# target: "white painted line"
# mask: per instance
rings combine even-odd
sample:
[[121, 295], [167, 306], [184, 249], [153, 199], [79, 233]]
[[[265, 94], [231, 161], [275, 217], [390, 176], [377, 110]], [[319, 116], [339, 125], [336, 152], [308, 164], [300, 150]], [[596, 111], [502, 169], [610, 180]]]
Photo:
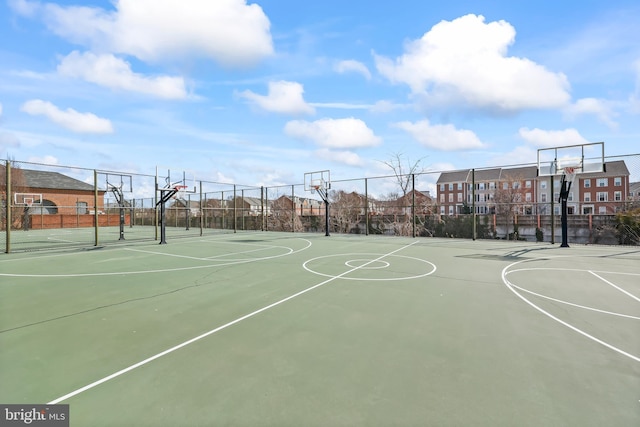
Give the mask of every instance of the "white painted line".
[[589, 274], [590, 273], [598, 278], [607, 284], [627, 295], [639, 302], [640, 302], [640, 298], [617, 286], [611, 282], [605, 279], [594, 272], [589, 270]]
[[[185, 267], [180, 267], [151, 270], [123, 271], [114, 271], [95, 273], [80, 273], [58, 274], [33, 274], [11, 273], [0, 273], [0, 276], [15, 277], [29, 277], [50, 278], [59, 277], [63, 278], [76, 277], [89, 277], [110, 276], [133, 275], [182, 271], [213, 268], [223, 266], [247, 263], [277, 258], [305, 250], [311, 246], [311, 242], [306, 239], [299, 239], [308, 242], [306, 246], [300, 249], [295, 250], [291, 249], [289, 253], [250, 259], [234, 260], [228, 260], [223, 263], [218, 263]], [[122, 248], [122, 250], [132, 250], [129, 248]]]
[[369, 263], [353, 268], [337, 276], [328, 279], [324, 281], [257, 310], [243, 316], [216, 328], [166, 350], [132, 365], [94, 382], [51, 401], [47, 404], [51, 405], [59, 403], [108, 381], [149, 363], [159, 358], [216, 333], [233, 325], [302, 295], [312, 290], [320, 287], [354, 271], [364, 267], [369, 264], [377, 262], [384, 258], [413, 245], [416, 241], [370, 261]]
[[624, 351], [597, 338], [562, 320], [554, 316], [536, 305], [517, 292], [514, 288], [515, 285], [510, 282], [507, 278], [509, 268], [516, 265], [529, 260], [521, 260], [507, 265], [502, 271], [502, 278], [503, 282], [512, 292], [526, 303], [532, 307], [550, 318], [572, 330], [584, 336], [589, 339], [631, 359], [640, 362], [640, 358]]
[[541, 294], [537, 293], [521, 287], [512, 284], [512, 286], [522, 291], [538, 297], [546, 299], [563, 304], [587, 310], [598, 312], [605, 314], [640, 320], [640, 317], [622, 314], [620, 313], [607, 311], [586, 306], [576, 304], [554, 298]]

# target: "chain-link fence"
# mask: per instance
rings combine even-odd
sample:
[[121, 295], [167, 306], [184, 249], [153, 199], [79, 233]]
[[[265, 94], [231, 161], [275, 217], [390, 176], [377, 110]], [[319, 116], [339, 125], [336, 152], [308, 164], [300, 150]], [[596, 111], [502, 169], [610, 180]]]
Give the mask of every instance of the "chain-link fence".
[[[0, 242], [6, 252], [67, 247], [83, 247], [134, 241], [159, 240], [163, 224], [167, 238], [245, 231], [299, 232], [521, 240], [556, 242], [560, 237], [560, 178], [537, 176], [537, 166], [532, 164], [500, 167], [439, 171], [332, 181], [327, 193], [327, 203], [317, 194], [305, 192], [302, 184], [262, 187], [204, 181], [195, 181], [195, 187], [167, 199], [161, 215], [159, 189], [164, 186], [156, 174], [145, 174], [3, 160], [0, 164]], [[578, 175], [568, 196], [567, 204], [569, 240], [576, 243], [640, 245], [640, 153], [606, 158], [604, 172]]]

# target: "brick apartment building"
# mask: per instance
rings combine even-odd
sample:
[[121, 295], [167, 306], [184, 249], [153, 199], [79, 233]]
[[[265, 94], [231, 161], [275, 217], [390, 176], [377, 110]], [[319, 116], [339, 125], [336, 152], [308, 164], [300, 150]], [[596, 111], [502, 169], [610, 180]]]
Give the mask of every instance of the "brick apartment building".
[[[438, 214], [443, 215], [456, 215], [471, 212], [475, 197], [475, 210], [477, 214], [493, 214], [497, 203], [504, 203], [495, 199], [506, 193], [511, 193], [510, 203], [517, 204], [519, 214], [551, 214], [553, 205], [554, 214], [560, 214], [560, 206], [558, 202], [561, 177], [553, 177], [553, 191], [551, 177], [537, 177], [537, 166], [514, 168], [497, 168], [478, 170], [469, 169], [442, 173], [437, 182], [437, 194]], [[572, 185], [567, 204], [569, 214], [590, 214], [611, 215], [621, 210], [630, 199], [632, 193], [629, 180], [629, 171], [624, 161], [612, 161], [606, 163], [605, 172], [579, 174]], [[471, 184], [475, 182], [475, 191]]]

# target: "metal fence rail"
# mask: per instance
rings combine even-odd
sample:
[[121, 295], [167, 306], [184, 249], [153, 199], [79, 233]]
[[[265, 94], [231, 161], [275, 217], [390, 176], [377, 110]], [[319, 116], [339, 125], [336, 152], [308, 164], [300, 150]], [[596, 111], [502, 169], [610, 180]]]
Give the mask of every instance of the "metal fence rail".
[[[555, 242], [559, 237], [559, 210], [553, 181], [543, 183], [544, 177], [536, 179], [534, 185], [553, 189], [547, 201], [535, 196], [527, 201], [523, 190], [518, 198], [498, 198], [501, 185], [474, 179], [491, 168], [470, 169], [468, 179], [462, 183], [447, 183], [454, 191], [442, 191], [445, 184], [438, 182], [442, 174], [453, 171], [431, 171], [408, 175], [372, 177], [333, 181], [329, 193], [329, 231], [325, 224], [326, 206], [319, 196], [305, 192], [303, 184], [263, 187], [205, 181], [197, 181], [196, 191], [166, 202], [165, 225], [169, 238], [246, 231], [261, 231], [395, 235], [419, 237], [451, 237], [475, 239], [504, 239]], [[3, 160], [0, 164], [0, 239], [4, 252], [104, 245], [127, 241], [157, 240], [160, 226], [156, 175], [32, 163], [13, 160]], [[577, 191], [575, 199], [570, 198], [569, 237], [571, 242], [640, 245], [640, 154], [607, 157], [606, 162], [623, 162], [629, 172], [625, 187], [606, 195], [596, 188]], [[24, 204], [22, 195], [42, 195], [42, 203]], [[597, 200], [606, 214], [586, 209]], [[112, 190], [114, 186], [122, 190], [122, 202]]]

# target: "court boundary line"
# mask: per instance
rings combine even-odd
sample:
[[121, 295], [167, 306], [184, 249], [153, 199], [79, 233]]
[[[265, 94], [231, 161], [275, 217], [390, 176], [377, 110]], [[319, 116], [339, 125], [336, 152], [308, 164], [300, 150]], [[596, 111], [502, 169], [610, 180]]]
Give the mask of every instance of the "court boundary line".
[[[238, 260], [225, 260], [225, 262], [185, 267], [168, 268], [153, 270], [143, 270], [91, 273], [52, 274], [29, 274], [7, 273], [0, 273], [0, 277], [19, 277], [52, 278], [89, 277], [109, 276], [132, 275], [159, 273], [182, 271], [203, 269], [231, 265], [248, 263], [278, 258], [290, 255], [294, 253], [300, 252], [305, 250], [312, 246], [312, 242], [306, 239], [300, 238], [295, 238], [308, 243], [305, 247], [298, 249], [287, 248], [291, 251], [286, 253], [263, 257]], [[145, 252], [125, 247], [116, 249], [120, 250], [141, 252]], [[185, 257], [180, 255], [170, 255], [177, 257]], [[215, 261], [203, 259], [202, 261]], [[284, 247], [277, 246], [279, 249]], [[155, 255], [164, 255], [158, 254], [152, 253]], [[28, 260], [26, 257], [22, 259]]]
[[640, 298], [621, 288], [609, 281], [595, 273], [594, 271], [588, 270], [589, 274], [590, 273], [602, 281], [616, 289], [639, 302], [640, 302]]
[[514, 288], [515, 285], [508, 280], [506, 276], [509, 274], [509, 268], [518, 264], [529, 261], [535, 261], [538, 259], [529, 259], [527, 260], [523, 260], [512, 263], [503, 268], [501, 276], [502, 278], [503, 284], [517, 296], [526, 303], [535, 309], [553, 320], [597, 343], [618, 353], [638, 362], [640, 362], [640, 357], [635, 356], [606, 342], [595, 337], [568, 323], [546, 311], [527, 299], [516, 291]]
[[53, 405], [59, 403], [111, 380], [171, 353], [236, 324], [295, 298], [338, 279], [342, 276], [365, 267], [369, 264], [377, 262], [388, 256], [392, 255], [419, 242], [415, 241], [383, 255], [360, 266], [351, 269], [317, 284], [307, 288], [259, 309], [238, 318], [211, 330], [181, 343], [164, 351], [143, 360], [118, 371], [55, 399], [46, 404]]

